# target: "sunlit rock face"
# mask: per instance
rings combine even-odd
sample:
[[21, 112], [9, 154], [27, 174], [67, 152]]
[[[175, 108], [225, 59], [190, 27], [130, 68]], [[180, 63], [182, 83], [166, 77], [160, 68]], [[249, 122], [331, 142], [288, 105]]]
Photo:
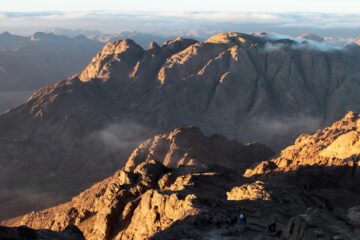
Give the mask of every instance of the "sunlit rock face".
[[264, 182], [258, 181], [257, 182], [250, 184], [246, 184], [239, 187], [236, 187], [232, 188], [230, 192], [227, 192], [227, 199], [230, 200], [234, 200], [238, 201], [245, 200], [255, 200], [259, 199], [264, 200], [269, 200], [271, 199], [271, 195], [266, 191]]
[[[300, 162], [292, 163], [293, 169], [290, 173], [284, 168], [278, 168], [276, 176], [269, 177], [270, 172], [264, 172], [252, 177], [244, 178], [243, 173], [250, 171], [250, 166], [269, 157], [266, 153], [270, 153], [267, 147], [259, 144], [255, 149], [250, 145], [243, 145], [220, 136], [206, 137], [196, 127], [174, 129], [170, 132], [149, 139], [134, 150], [124, 167], [112, 176], [92, 186], [68, 202], [52, 208], [35, 212], [13, 219], [1, 222], [2, 225], [11, 226], [27, 225], [33, 228], [64, 232], [68, 224], [75, 224], [88, 240], [130, 239], [134, 240], [153, 239], [186, 239], [190, 237], [197, 239], [267, 239], [298, 240], [332, 239], [336, 238], [350, 240], [356, 239], [360, 232], [359, 218], [360, 200], [359, 188], [360, 178], [360, 169], [342, 167], [340, 173], [331, 169], [338, 166], [336, 162], [330, 162], [324, 166], [330, 169], [319, 172], [318, 166], [311, 166], [301, 169], [304, 165]], [[359, 114], [349, 113], [344, 119], [317, 133], [331, 131], [342, 134], [354, 130], [354, 124], [359, 118]], [[315, 141], [313, 145], [331, 144], [331, 133], [326, 135], [330, 140]], [[241, 213], [247, 218], [245, 226], [239, 219]]]
[[256, 143], [244, 145], [234, 141], [228, 141], [225, 137], [217, 135], [209, 137], [204, 136], [202, 132], [197, 128], [193, 127], [176, 129], [168, 133], [157, 136], [148, 140], [133, 151], [125, 165], [125, 171], [131, 171], [141, 162], [152, 159], [161, 162], [168, 167], [177, 167], [183, 165], [190, 165], [213, 164], [234, 169], [245, 169], [254, 163], [254, 159], [269, 159], [274, 153], [272, 150], [264, 145]]
[[347, 166], [360, 165], [360, 158], [358, 159], [360, 155], [360, 140], [359, 136], [360, 130], [360, 115], [354, 112], [350, 112], [340, 120], [328, 127], [311, 134], [302, 134], [296, 139], [294, 144], [282, 150], [279, 156], [269, 162], [262, 162], [252, 169], [247, 171], [244, 175], [250, 176], [267, 172], [276, 171], [292, 171], [298, 168], [309, 165], [324, 166]]
[[112, 72], [116, 69], [117, 72], [121, 72], [125, 75], [117, 77], [126, 77], [139, 59], [141, 58], [144, 53], [144, 51], [141, 47], [131, 40], [120, 40], [113, 43], [108, 43], [103, 49], [103, 50], [94, 57], [91, 62], [84, 70], [79, 77], [80, 80], [85, 82], [95, 78], [103, 79], [107, 79], [111, 77]]
[[[7, 204], [0, 204], [0, 210], [4, 205], [4, 215], [21, 214], [35, 207], [47, 207], [66, 200], [95, 182], [105, 178], [124, 165], [132, 149], [149, 137], [181, 127], [190, 126], [198, 127], [207, 136], [217, 134], [243, 143], [260, 142], [278, 150], [292, 141], [298, 134], [313, 131], [341, 118], [349, 110], [360, 111], [359, 79], [360, 65], [360, 48], [352, 45], [341, 49], [321, 48], [309, 41], [276, 38], [268, 34], [221, 33], [202, 42], [184, 38], [177, 38], [160, 46], [153, 44], [145, 50], [131, 40], [120, 40], [106, 46], [83, 71], [71, 78], [43, 88], [36, 92], [29, 101], [0, 116], [0, 158], [1, 176], [0, 201], [4, 200]], [[20, 189], [16, 194], [12, 188]], [[193, 160], [184, 157], [185, 162]], [[41, 202], [36, 196], [43, 196]], [[44, 205], [38, 206], [39, 201]]]

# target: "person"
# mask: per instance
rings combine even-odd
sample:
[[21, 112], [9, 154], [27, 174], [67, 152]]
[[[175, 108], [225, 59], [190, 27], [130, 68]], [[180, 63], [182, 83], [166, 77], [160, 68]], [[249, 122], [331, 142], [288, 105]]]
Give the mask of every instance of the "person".
[[246, 217], [244, 213], [240, 213], [239, 218], [239, 223], [242, 225], [246, 225]]

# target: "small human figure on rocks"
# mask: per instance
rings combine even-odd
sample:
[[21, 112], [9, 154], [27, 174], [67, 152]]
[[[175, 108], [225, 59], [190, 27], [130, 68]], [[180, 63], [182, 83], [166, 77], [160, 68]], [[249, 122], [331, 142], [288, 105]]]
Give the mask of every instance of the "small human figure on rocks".
[[244, 213], [240, 213], [239, 218], [239, 223], [242, 225], [246, 225], [246, 217]]

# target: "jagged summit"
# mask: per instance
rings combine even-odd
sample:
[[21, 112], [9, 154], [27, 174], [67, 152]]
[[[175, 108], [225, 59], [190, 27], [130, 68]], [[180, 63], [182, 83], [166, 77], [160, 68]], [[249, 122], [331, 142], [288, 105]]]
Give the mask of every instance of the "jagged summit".
[[234, 141], [229, 141], [224, 137], [217, 135], [210, 137], [205, 137], [198, 127], [192, 127], [174, 129], [170, 132], [148, 140], [137, 148], [130, 156], [124, 168], [127, 171], [131, 171], [140, 163], [152, 159], [162, 163], [168, 167], [177, 167], [181, 165], [193, 165], [212, 164], [231, 168], [235, 170], [245, 169], [252, 164], [254, 159], [269, 159], [274, 153], [272, 150], [261, 144], [256, 143], [244, 145]]
[[155, 42], [151, 42], [148, 47], [148, 50], [158, 49], [161, 47]]
[[90, 63], [79, 76], [79, 79], [84, 82], [88, 81], [95, 78], [106, 79], [110, 78], [113, 69], [119, 67], [119, 71], [129, 71], [128, 69], [134, 66], [140, 57], [144, 54], [144, 50], [132, 40], [127, 39], [125, 40], [120, 40], [112, 43], [108, 43], [102, 50], [102, 51], [95, 56]]
[[241, 33], [233, 32], [224, 32], [211, 37], [206, 40], [205, 42], [212, 43], [223, 43], [227, 44], [231, 43], [236, 44], [249, 44], [257, 42], [257, 37], [253, 35]]

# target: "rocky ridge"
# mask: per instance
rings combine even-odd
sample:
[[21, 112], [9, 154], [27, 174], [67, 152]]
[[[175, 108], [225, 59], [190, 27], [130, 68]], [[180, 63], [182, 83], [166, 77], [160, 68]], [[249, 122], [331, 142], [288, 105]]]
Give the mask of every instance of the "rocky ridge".
[[355, 167], [360, 165], [360, 160], [358, 156], [360, 152], [360, 115], [350, 111], [345, 117], [326, 128], [318, 131], [312, 134], [302, 134], [296, 139], [294, 144], [282, 150], [279, 156], [270, 161], [263, 162], [246, 172], [244, 176], [252, 176], [258, 174], [263, 174], [267, 172], [277, 171], [284, 172], [293, 171], [305, 166], [325, 166], [340, 167], [344, 166]]
[[[270, 149], [262, 145], [243, 145], [219, 136], [206, 137], [196, 128], [180, 128], [166, 134], [157, 136], [147, 141], [134, 150], [124, 168], [108, 179], [96, 184], [67, 203], [42, 211], [34, 212], [19, 218], [3, 222], [7, 225], [25, 225], [35, 228], [45, 228], [60, 231], [69, 224], [76, 224], [82, 231], [87, 239], [142, 239], [147, 238], [167, 228], [177, 221], [197, 215], [203, 210], [200, 206], [204, 203], [207, 208], [213, 205], [212, 201], [224, 201], [225, 187], [235, 183], [236, 171], [241, 172], [257, 160], [270, 158], [273, 154]], [[215, 190], [210, 196], [207, 192], [210, 187]], [[144, 222], [140, 227], [138, 222]], [[228, 171], [226, 167], [234, 169]], [[233, 162], [230, 165], [230, 157]], [[233, 174], [233, 178], [227, 174]]]
[[[329, 127], [314, 133], [300, 136], [293, 146], [286, 148], [281, 154], [270, 161], [263, 161], [252, 169], [252, 162], [259, 158], [270, 157], [264, 155], [269, 150], [262, 146], [256, 149], [226, 140], [222, 137], [204, 137], [196, 128], [177, 129], [167, 134], [157, 136], [147, 141], [135, 149], [124, 168], [111, 177], [93, 186], [69, 202], [59, 206], [2, 222], [8, 226], [27, 225], [34, 228], [47, 228], [58, 231], [63, 229], [69, 224], [76, 224], [88, 239], [251, 239], [313, 240], [318, 239], [333, 239], [358, 240], [360, 235], [360, 188], [360, 172], [349, 163], [344, 156], [342, 164], [337, 161], [332, 161], [322, 164], [320, 154], [344, 135], [357, 130], [360, 115], [350, 112], [342, 119]], [[289, 152], [296, 152], [297, 156], [289, 166], [283, 167], [276, 165], [277, 159]], [[244, 174], [265, 164], [275, 166], [271, 171], [256, 171], [256, 175]], [[240, 213], [247, 215], [247, 224], [243, 226], [235, 221]], [[245, 147], [254, 154], [251, 161], [241, 157]], [[338, 156], [344, 152], [336, 143], [331, 153]], [[218, 149], [208, 142], [220, 143]], [[214, 159], [207, 153], [214, 149]], [[360, 155], [360, 150], [352, 151], [354, 155]], [[233, 160], [234, 164], [228, 165], [229, 158]], [[237, 149], [239, 153], [229, 154]], [[228, 146], [224, 151], [218, 150]], [[232, 148], [234, 144], [240, 146]]]

